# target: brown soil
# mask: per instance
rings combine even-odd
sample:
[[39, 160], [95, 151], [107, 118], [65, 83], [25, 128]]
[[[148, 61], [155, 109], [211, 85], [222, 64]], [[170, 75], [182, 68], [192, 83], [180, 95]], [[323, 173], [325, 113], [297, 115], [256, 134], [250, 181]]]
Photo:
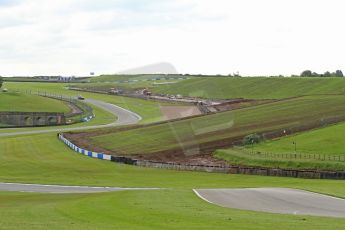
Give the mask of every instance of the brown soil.
[[[131, 155], [127, 155], [120, 152], [112, 151], [94, 145], [89, 141], [90, 133], [68, 133], [64, 133], [64, 136], [78, 146], [85, 149], [97, 152], [100, 152], [115, 156], [121, 156], [125, 155], [134, 159], [140, 159], [161, 162], [206, 165], [213, 166], [218, 165], [226, 165], [226, 162], [218, 159], [213, 158], [212, 154], [215, 150], [219, 149], [232, 147], [232, 146], [241, 144], [242, 136], [233, 137], [199, 144], [195, 152], [190, 149], [184, 150], [180, 148], [156, 152]], [[260, 134], [268, 139], [277, 138], [286, 135], [308, 130], [314, 129], [326, 124], [334, 124], [343, 121], [343, 117], [326, 120], [324, 124], [316, 123], [311, 123], [304, 126], [268, 131]], [[135, 127], [121, 127], [116, 131], [126, 130]], [[91, 136], [97, 135], [97, 132], [93, 132]]]
[[213, 107], [218, 111], [225, 111], [237, 109], [244, 108], [252, 106], [260, 105], [277, 101], [279, 100], [261, 100], [243, 99], [237, 99], [239, 100], [234, 100], [225, 102], [218, 105], [211, 106]]
[[197, 106], [161, 106], [160, 108], [162, 115], [163, 113], [164, 120], [170, 120], [175, 119], [188, 117], [193, 116], [200, 115], [202, 114], [198, 108]]
[[163, 162], [178, 163], [189, 164], [206, 165], [215, 166], [226, 165], [225, 161], [213, 158], [212, 153], [217, 149], [230, 147], [237, 143], [240, 143], [241, 138], [228, 139], [220, 140], [215, 141], [201, 144], [193, 152], [193, 148], [188, 149], [188, 148], [184, 150], [180, 148], [176, 149], [171, 149], [152, 153], [128, 155], [106, 149], [99, 146], [96, 146], [91, 143], [88, 138], [91, 137], [86, 133], [64, 133], [64, 136], [76, 145], [80, 147], [91, 151], [104, 153], [115, 156], [124, 156], [134, 159], [150, 160], [152, 161]]
[[[111, 151], [98, 146], [94, 146], [88, 138], [108, 133], [120, 132], [126, 130], [143, 127], [147, 127], [165, 123], [170, 121], [163, 121], [153, 124], [141, 125], [137, 125], [98, 130], [89, 132], [65, 133], [64, 135], [76, 145], [85, 149], [97, 152], [102, 152], [111, 155], [118, 156], [125, 155], [129, 157], [163, 162], [190, 163], [196, 164], [213, 165], [225, 164], [225, 162], [212, 158], [212, 153], [217, 149], [228, 148], [236, 144], [240, 144], [245, 134], [245, 132], [241, 135], [235, 137], [202, 143], [199, 144], [197, 154], [186, 154], [184, 150], [180, 148], [176, 149], [173, 149], [151, 153], [147, 153], [132, 155], [127, 155], [121, 152]], [[287, 118], [286, 122], [281, 121], [268, 121], [269, 125], [266, 127], [276, 127], [271, 130], [265, 130], [261, 135], [267, 139], [271, 139], [320, 127], [341, 122], [345, 120], [345, 116], [340, 116], [336, 117], [332, 117], [321, 121], [317, 120], [306, 124], [302, 126], [286, 127], [282, 127], [282, 124], [286, 123], [287, 124], [291, 118]], [[200, 139], [205, 135], [212, 135], [212, 133], [197, 135]], [[257, 125], [264, 128], [267, 124], [262, 123]], [[174, 120], [186, 120], [191, 118], [180, 118]], [[228, 130], [223, 130], [218, 132], [228, 132]], [[240, 129], [246, 129], [244, 126]], [[193, 115], [197, 117], [201, 115]], [[168, 113], [169, 109], [165, 111]]]
[[78, 107], [68, 102], [65, 102], [65, 103], [70, 109], [69, 115], [73, 116], [71, 115], [81, 114], [83, 111]]
[[205, 154], [193, 156], [187, 156], [183, 154], [181, 153], [183, 152], [175, 152], [168, 153], [170, 152], [166, 152], [164, 153], [157, 154], [135, 155], [131, 156], [133, 159], [148, 160], [155, 162], [173, 163], [184, 164], [198, 165], [217, 166], [224, 166], [229, 164], [223, 160], [217, 159], [212, 156], [212, 154]]

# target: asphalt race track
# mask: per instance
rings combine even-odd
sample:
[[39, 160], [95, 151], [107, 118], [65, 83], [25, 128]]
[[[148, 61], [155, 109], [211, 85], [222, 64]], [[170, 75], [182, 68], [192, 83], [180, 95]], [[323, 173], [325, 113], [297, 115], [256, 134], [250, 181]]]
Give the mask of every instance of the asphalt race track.
[[[87, 99], [86, 102], [94, 105], [117, 116], [117, 120], [112, 123], [104, 125], [90, 126], [70, 128], [56, 128], [44, 130], [35, 129], [28, 131], [21, 131], [18, 128], [18, 132], [0, 133], [0, 137], [7, 136], [21, 135], [54, 132], [59, 132], [77, 130], [89, 129], [110, 127], [124, 125], [135, 124], [142, 120], [140, 116], [132, 112], [115, 105], [101, 101], [91, 99]], [[74, 186], [43, 185], [33, 184], [4, 183], [0, 183], [0, 191], [30, 192], [55, 193], [85, 193], [108, 192], [130, 190], [150, 190], [153, 188], [127, 188], [105, 187]]]
[[110, 192], [118, 191], [133, 190], [152, 190], [156, 188], [127, 188], [105, 187], [100, 187], [78, 186], [69, 186], [49, 185], [29, 184], [7, 183], [0, 183], [0, 191], [23, 192], [27, 192], [50, 193], [87, 193]]
[[[113, 114], [113, 115], [117, 116], [118, 119], [114, 122], [109, 124], [92, 126], [88, 126], [71, 128], [56, 128], [51, 129], [39, 130], [39, 128], [36, 130], [25, 131], [21, 131], [18, 128], [18, 132], [0, 133], [0, 137], [9, 136], [21, 135], [30, 134], [44, 133], [53, 132], [61, 132], [77, 130], [85, 130], [90, 129], [110, 127], [124, 125], [135, 124], [139, 122], [142, 118], [137, 114], [133, 112], [127, 110], [115, 105], [101, 101], [97, 100], [90, 99], [86, 99], [85, 101]], [[3, 130], [7, 130], [5, 129], [0, 129]]]
[[224, 207], [245, 210], [259, 211], [263, 212], [287, 214], [320, 216], [345, 218], [345, 200], [325, 195], [300, 190], [284, 188], [251, 188], [247, 189], [195, 189], [194, 192], [202, 199], [210, 203]]

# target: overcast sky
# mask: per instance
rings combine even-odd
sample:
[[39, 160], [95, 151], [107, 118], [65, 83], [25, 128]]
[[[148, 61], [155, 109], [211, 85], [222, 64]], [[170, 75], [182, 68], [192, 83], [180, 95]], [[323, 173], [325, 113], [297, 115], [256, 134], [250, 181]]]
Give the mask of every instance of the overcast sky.
[[168, 62], [173, 64], [180, 73], [227, 74], [238, 71], [243, 75], [260, 75], [300, 73], [303, 69], [311, 69], [318, 72], [323, 72], [327, 70], [345, 69], [345, 60], [343, 56], [345, 49], [344, 17], [345, 5], [344, 0], [96, 0], [0, 0], [0, 75], [6, 76], [21, 75], [87, 75], [91, 70], [97, 74], [113, 73], [130, 68], [158, 62]]

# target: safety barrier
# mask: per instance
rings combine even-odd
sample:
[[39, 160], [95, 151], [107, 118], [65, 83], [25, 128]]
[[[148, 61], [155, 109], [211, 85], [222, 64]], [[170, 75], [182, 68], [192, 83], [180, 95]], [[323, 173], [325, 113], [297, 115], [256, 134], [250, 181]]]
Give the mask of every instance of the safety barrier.
[[129, 157], [119, 156], [113, 156], [102, 153], [98, 153], [86, 150], [83, 149], [75, 145], [63, 136], [63, 134], [58, 134], [58, 138], [74, 151], [87, 156], [99, 159], [111, 161], [130, 165], [134, 165], [144, 167], [156, 168], [172, 170], [195, 171], [217, 173], [243, 174], [250, 175], [270, 176], [289, 177], [299, 178], [318, 179], [332, 179], [345, 180], [345, 172], [333, 171], [305, 170], [283, 169], [258, 167], [252, 166], [230, 165], [220, 165], [216, 166], [208, 165], [183, 164], [179, 163], [158, 162], [146, 160], [133, 159]]
[[106, 160], [111, 161], [111, 155], [89, 151], [78, 147], [78, 146], [75, 145], [67, 139], [61, 134], [58, 134], [58, 138], [62, 141], [70, 148], [76, 152], [86, 156], [103, 160]]

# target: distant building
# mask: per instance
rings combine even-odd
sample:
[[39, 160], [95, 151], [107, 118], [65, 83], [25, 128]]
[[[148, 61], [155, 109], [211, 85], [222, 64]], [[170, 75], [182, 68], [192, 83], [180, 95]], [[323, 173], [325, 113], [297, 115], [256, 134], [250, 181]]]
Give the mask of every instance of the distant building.
[[59, 82], [70, 82], [75, 80], [76, 79], [75, 76], [68, 77], [62, 76], [61, 75], [58, 79]]
[[33, 78], [46, 81], [59, 82], [70, 82], [75, 80], [77, 78], [74, 76], [69, 76], [71, 77], [67, 76], [36, 76]]

